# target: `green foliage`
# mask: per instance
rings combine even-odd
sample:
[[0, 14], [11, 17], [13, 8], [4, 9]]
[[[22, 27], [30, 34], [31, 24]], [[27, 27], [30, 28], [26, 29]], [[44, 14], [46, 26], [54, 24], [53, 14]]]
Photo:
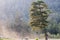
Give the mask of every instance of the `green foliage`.
[[5, 38], [0, 38], [0, 40], [11, 40], [13, 39]]
[[35, 39], [38, 40], [38, 38]]
[[38, 2], [33, 2], [30, 10], [30, 26], [33, 27], [37, 27], [41, 28], [41, 29], [46, 27], [48, 23], [48, 21], [46, 20], [48, 17], [47, 9], [48, 11], [48, 9], [46, 4], [42, 1], [36, 1]]
[[47, 29], [50, 34], [56, 34], [54, 35], [60, 34], [60, 22], [59, 25], [56, 21], [52, 21], [48, 26]]

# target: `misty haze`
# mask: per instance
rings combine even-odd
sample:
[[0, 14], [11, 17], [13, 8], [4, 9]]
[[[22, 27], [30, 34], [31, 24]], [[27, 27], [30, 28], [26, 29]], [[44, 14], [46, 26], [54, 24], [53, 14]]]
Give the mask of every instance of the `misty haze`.
[[[15, 39], [18, 40], [18, 39], [26, 39], [27, 37], [28, 39], [30, 38], [31, 39], [34, 40], [35, 38], [42, 38], [42, 40], [44, 40], [44, 30], [39, 30], [37, 32], [36, 31], [32, 31], [33, 29], [30, 27], [29, 22], [31, 20], [29, 18], [31, 17], [29, 15], [30, 15], [30, 8], [31, 8], [31, 5], [34, 2], [38, 1], [38, 0], [0, 0], [0, 36], [1, 38], [11, 38], [11, 39]], [[50, 35], [48, 36], [49, 38], [53, 38], [53, 39], [50, 39], [50, 40], [57, 40], [57, 39], [54, 38], [59, 38], [58, 40], [60, 40], [60, 36], [58, 36], [58, 35], [60, 35], [60, 27], [59, 27], [60, 26], [60, 1], [59, 0], [41, 0], [44, 1], [47, 5], [49, 10], [50, 9], [52, 12], [51, 14], [49, 14], [49, 16], [48, 16], [47, 20], [49, 21], [50, 24], [49, 23], [47, 29], [48, 30], [48, 34]], [[56, 30], [59, 30], [59, 31], [56, 31]], [[55, 29], [57, 29], [55, 30]], [[36, 28], [37, 29], [37, 28]], [[57, 35], [57, 36], [56, 36]], [[33, 38], [34, 38], [34, 39]]]

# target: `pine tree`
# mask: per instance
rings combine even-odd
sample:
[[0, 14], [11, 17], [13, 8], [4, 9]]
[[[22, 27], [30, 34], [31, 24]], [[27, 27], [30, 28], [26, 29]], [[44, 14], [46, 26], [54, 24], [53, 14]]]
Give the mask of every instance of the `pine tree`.
[[48, 24], [48, 23], [47, 19], [49, 14], [48, 10], [49, 12], [47, 5], [42, 1], [36, 1], [38, 2], [33, 2], [31, 6], [30, 13], [30, 26], [34, 29], [32, 30], [38, 29], [42, 29], [40, 30], [45, 29], [45, 39], [47, 40], [47, 33], [46, 28]]

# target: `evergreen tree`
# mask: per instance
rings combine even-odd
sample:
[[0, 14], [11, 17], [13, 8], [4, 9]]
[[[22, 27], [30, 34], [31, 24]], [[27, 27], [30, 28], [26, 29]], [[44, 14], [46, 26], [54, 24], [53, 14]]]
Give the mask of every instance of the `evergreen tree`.
[[48, 24], [47, 17], [48, 19], [49, 11], [46, 4], [42, 1], [36, 1], [38, 2], [33, 2], [31, 6], [30, 13], [30, 26], [34, 29], [32, 30], [38, 29], [42, 29], [40, 30], [45, 29], [44, 31], [45, 33], [45, 39], [47, 40], [47, 32], [46, 27]]

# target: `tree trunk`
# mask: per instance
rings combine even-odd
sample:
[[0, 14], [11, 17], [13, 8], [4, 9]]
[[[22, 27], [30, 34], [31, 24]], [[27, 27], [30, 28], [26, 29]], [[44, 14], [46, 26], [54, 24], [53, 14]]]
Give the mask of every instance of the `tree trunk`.
[[48, 36], [46, 28], [45, 31], [45, 40], [48, 40]]

